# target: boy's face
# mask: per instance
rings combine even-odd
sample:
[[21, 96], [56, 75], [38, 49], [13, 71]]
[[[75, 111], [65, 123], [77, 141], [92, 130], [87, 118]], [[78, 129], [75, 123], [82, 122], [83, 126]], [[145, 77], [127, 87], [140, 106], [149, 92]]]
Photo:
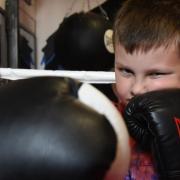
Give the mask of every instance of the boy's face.
[[135, 52], [132, 54], [128, 54], [123, 47], [119, 44], [115, 49], [115, 65], [116, 87], [116, 91], [119, 102], [120, 102], [126, 105], [130, 99], [134, 96], [147, 92], [154, 90], [157, 90], [167, 88], [180, 88], [180, 58], [174, 46], [171, 46], [167, 48], [161, 47], [157, 49], [153, 49], [147, 52]]

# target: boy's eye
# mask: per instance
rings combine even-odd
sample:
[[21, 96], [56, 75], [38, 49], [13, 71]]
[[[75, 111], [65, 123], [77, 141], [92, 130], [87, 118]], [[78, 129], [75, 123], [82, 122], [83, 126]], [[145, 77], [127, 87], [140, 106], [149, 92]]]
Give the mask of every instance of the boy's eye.
[[150, 76], [150, 77], [154, 78], [158, 78], [168, 74], [169, 73], [159, 72], [154, 72], [149, 74]]
[[129, 76], [133, 74], [133, 73], [130, 69], [124, 68], [119, 68], [119, 72], [124, 76]]

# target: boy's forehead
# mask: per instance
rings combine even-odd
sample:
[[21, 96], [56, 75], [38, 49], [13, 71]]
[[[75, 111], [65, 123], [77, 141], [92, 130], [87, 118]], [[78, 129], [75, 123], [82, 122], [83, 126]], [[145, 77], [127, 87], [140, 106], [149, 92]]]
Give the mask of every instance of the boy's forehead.
[[134, 65], [134, 61], [136, 63], [141, 63], [146, 61], [146, 65], [149, 63], [156, 65], [163, 64], [169, 64], [169, 65], [173, 63], [173, 64], [176, 63], [180, 64], [180, 57], [176, 47], [174, 46], [165, 47], [163, 46], [157, 48], [153, 48], [146, 52], [142, 51], [135, 51], [132, 53], [127, 52], [124, 47], [120, 44], [115, 48], [115, 63], [120, 65], [121, 64], [128, 65], [133, 63]]
[[172, 43], [173, 44], [165, 45], [157, 46], [155, 45], [148, 49], [144, 49], [140, 47], [134, 48], [134, 50], [132, 52], [125, 48], [125, 46], [120, 43], [116, 43], [115, 48], [114, 46], [115, 51], [115, 55], [118, 54], [134, 55], [138, 55], [143, 54], [141, 55], [148, 54], [155, 54], [159, 52], [166, 53], [164, 54], [168, 53], [172, 53], [179, 56], [180, 58], [180, 46], [178, 46]]

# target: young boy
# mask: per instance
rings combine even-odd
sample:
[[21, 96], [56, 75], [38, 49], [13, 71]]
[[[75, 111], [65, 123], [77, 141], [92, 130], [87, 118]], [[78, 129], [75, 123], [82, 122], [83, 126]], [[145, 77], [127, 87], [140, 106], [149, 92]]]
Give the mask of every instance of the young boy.
[[[177, 87], [180, 88], [180, 0], [126, 0], [117, 14], [114, 24], [114, 34], [115, 64], [116, 86], [116, 92], [121, 110], [125, 107], [131, 98], [137, 95], [154, 90]], [[150, 155], [141, 151], [136, 142], [132, 141], [132, 159], [128, 175], [123, 179], [140, 180], [144, 179], [146, 180], [157, 179], [157, 177], [152, 164]]]

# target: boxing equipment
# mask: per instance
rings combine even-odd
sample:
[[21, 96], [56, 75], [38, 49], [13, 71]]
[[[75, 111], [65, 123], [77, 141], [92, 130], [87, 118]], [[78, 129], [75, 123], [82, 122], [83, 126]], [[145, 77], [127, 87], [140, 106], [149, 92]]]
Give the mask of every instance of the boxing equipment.
[[93, 84], [111, 84], [115, 83], [115, 74], [114, 72], [110, 72], [92, 71], [68, 71], [64, 70], [58, 71], [42, 70], [34, 69], [23, 69], [5, 68], [0, 68], [0, 76], [2, 79], [15, 80], [22, 79], [26, 79], [32, 77], [52, 76], [59, 77], [69, 77], [80, 81], [81, 82]]
[[78, 82], [70, 78], [60, 77], [36, 77], [32, 78], [13, 81], [0, 88], [0, 179], [7, 180], [76, 180], [93, 180], [112, 179], [116, 180], [121, 178], [127, 171], [129, 163], [130, 155], [128, 140], [128, 133], [123, 120], [120, 115], [107, 98], [95, 88], [88, 84]]
[[[61, 24], [60, 24], [58, 28], [51, 36], [47, 38], [47, 43], [43, 49], [44, 54], [41, 64], [45, 63], [45, 70], [64, 70], [87, 71], [109, 71], [113, 68], [114, 64], [114, 57], [112, 41], [112, 21], [106, 19], [103, 15], [92, 12], [81, 12], [79, 13], [75, 13], [68, 17], [65, 17]], [[113, 93], [111, 85], [93, 85], [105, 94], [112, 100], [117, 100]]]
[[[106, 42], [108, 41], [112, 43], [112, 39], [107, 40], [107, 36], [110, 29], [112, 29], [112, 22], [106, 19], [104, 16], [91, 12], [84, 13], [83, 11], [79, 13], [75, 13], [70, 16], [65, 18], [55, 33], [54, 42], [55, 55], [56, 57], [54, 61], [46, 65], [46, 69], [50, 69], [47, 67], [49, 66], [54, 69], [51, 64], [52, 63], [57, 67], [67, 70], [75, 70], [98, 71], [104, 71], [109, 70], [113, 68], [114, 60], [114, 54], [108, 50], [109, 45], [111, 44]], [[108, 43], [108, 48], [107, 46]]]
[[124, 117], [131, 136], [135, 138], [143, 149], [151, 151], [153, 157], [155, 166], [159, 175], [159, 179], [166, 180], [176, 180], [180, 179], [180, 117], [180, 112], [179, 108], [180, 104], [180, 89], [169, 89], [165, 90], [160, 90], [146, 93], [133, 98], [128, 104], [125, 110]]

